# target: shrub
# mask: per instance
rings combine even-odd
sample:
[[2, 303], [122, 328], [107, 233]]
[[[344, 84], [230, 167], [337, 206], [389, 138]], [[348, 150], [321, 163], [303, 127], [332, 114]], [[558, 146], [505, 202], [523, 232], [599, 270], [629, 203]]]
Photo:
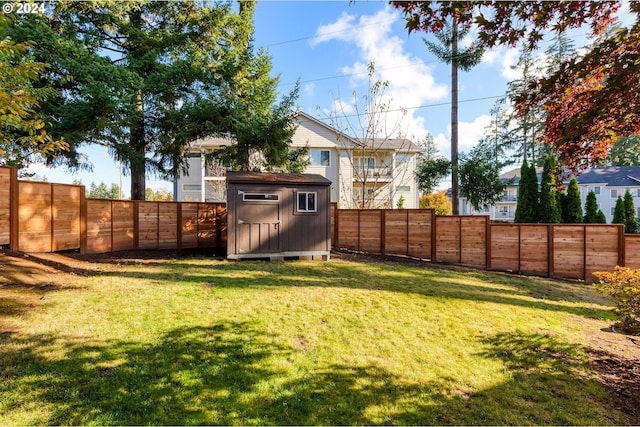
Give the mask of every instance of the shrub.
[[627, 333], [640, 334], [640, 270], [624, 267], [616, 266], [614, 272], [597, 272], [593, 274], [601, 281], [595, 287], [597, 293], [608, 296], [613, 297], [615, 307], [614, 311], [620, 322], [616, 325], [622, 330]]

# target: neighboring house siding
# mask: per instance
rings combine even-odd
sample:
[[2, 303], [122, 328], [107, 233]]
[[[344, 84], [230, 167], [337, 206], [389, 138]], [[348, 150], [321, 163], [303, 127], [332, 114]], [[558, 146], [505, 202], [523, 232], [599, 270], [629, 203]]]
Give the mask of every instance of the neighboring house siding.
[[[331, 180], [330, 194], [331, 202], [337, 202], [340, 208], [352, 208], [358, 206], [357, 196], [362, 194], [362, 178], [354, 170], [354, 161], [363, 154], [354, 153], [355, 141], [323, 123], [301, 112], [296, 119], [298, 127], [292, 138], [292, 147], [309, 147], [310, 157], [315, 161], [305, 169], [304, 173], [317, 174]], [[390, 139], [374, 141], [375, 150], [370, 151], [375, 159], [376, 168], [367, 171], [367, 185], [365, 193], [374, 198], [374, 203], [365, 205], [369, 207], [396, 207], [400, 197], [404, 197], [404, 208], [415, 208], [419, 206], [419, 195], [415, 175], [415, 170], [420, 149], [408, 140]], [[201, 201], [217, 201], [221, 194], [226, 200], [226, 194], [219, 188], [224, 181], [224, 171], [216, 178], [203, 174], [203, 165], [199, 159], [191, 158], [189, 162], [189, 176], [179, 178], [176, 184], [176, 200], [199, 197]], [[192, 143], [192, 150], [212, 151], [220, 143], [228, 143], [228, 140], [209, 138]], [[198, 184], [203, 188], [200, 192], [194, 191]], [[217, 200], [210, 200], [215, 196]]]
[[203, 201], [202, 190], [202, 157], [191, 157], [188, 159], [189, 169], [189, 175], [181, 177], [178, 181], [177, 190], [177, 194], [175, 200], [182, 201], [191, 201], [198, 202]]
[[[583, 211], [584, 212], [588, 192], [592, 190], [596, 193], [597, 204], [605, 215], [607, 223], [611, 223], [618, 194], [622, 198], [628, 189], [634, 197], [634, 204], [636, 208], [636, 214], [640, 214], [640, 171], [640, 167], [612, 167], [606, 168], [591, 169], [577, 177]], [[516, 171], [510, 171], [503, 175], [504, 178], [516, 178], [516, 184], [508, 187], [505, 196], [502, 201], [493, 206], [486, 212], [476, 212], [465, 199], [461, 197], [461, 213], [473, 215], [490, 215], [491, 220], [500, 220], [513, 221], [517, 204], [517, 193], [518, 189], [517, 182], [519, 177]], [[540, 181], [540, 173], [537, 180]], [[569, 185], [567, 180], [565, 186]]]

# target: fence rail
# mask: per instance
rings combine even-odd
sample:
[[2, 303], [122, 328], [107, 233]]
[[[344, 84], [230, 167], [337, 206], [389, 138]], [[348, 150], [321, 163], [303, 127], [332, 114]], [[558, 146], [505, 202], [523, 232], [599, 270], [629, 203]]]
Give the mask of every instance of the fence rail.
[[[438, 262], [458, 264], [487, 269], [555, 277], [591, 280], [594, 271], [612, 270], [616, 264], [640, 269], [640, 235], [625, 235], [623, 225], [569, 224], [522, 224], [492, 223], [487, 216], [437, 216], [432, 209], [407, 209], [341, 210], [333, 203], [331, 211], [332, 247], [365, 252], [409, 256]], [[49, 252], [78, 249], [83, 253], [95, 253], [141, 249], [225, 248], [227, 239], [226, 207], [224, 203], [160, 202], [86, 199], [84, 186], [19, 181], [15, 169], [0, 166], [0, 245], [10, 245], [12, 249], [27, 252]]]

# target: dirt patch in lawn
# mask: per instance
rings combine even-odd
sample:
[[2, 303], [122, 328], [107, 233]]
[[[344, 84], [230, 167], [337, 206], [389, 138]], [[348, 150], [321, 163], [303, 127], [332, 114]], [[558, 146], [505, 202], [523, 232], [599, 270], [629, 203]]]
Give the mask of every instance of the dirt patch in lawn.
[[[81, 255], [77, 253], [27, 254], [0, 249], [0, 334], [11, 334], [15, 332], [6, 320], [12, 316], [46, 303], [48, 293], [75, 286], [81, 286], [84, 278], [117, 270], [121, 265], [149, 265], [165, 263], [191, 254], [172, 251], [141, 251], [91, 255]], [[640, 341], [640, 337], [625, 335], [609, 328], [594, 327], [594, 320], [578, 318], [587, 338], [585, 350], [594, 371], [608, 393], [608, 405], [626, 415], [624, 422], [633, 425], [640, 425]], [[416, 259], [346, 253], [333, 253], [331, 258], [369, 262], [393, 262], [410, 263], [424, 266], [426, 262]], [[294, 347], [304, 352], [309, 348], [309, 341], [303, 337], [294, 337]], [[429, 264], [430, 268], [473, 271], [467, 268]]]

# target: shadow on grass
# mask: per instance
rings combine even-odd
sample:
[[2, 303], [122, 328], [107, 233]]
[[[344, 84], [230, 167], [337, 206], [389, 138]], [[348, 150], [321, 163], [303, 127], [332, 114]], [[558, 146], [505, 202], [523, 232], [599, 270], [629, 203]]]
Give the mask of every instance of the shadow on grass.
[[[300, 362], [302, 356], [293, 347], [276, 343], [274, 337], [263, 334], [245, 323], [226, 323], [209, 327], [193, 327], [172, 330], [152, 344], [125, 342], [98, 344], [62, 342], [51, 337], [0, 337], [0, 370], [2, 377], [0, 407], [0, 424], [9, 424], [13, 413], [41, 406], [43, 413], [22, 419], [23, 424], [177, 425], [212, 424], [308, 425], [381, 424], [602, 424], [608, 421], [598, 400], [601, 389], [587, 376], [579, 349], [548, 336], [507, 334], [485, 338], [486, 358], [501, 360], [508, 371], [505, 381], [485, 390], [467, 390], [466, 394], [452, 388], [451, 380], [446, 378], [430, 383], [414, 383], [378, 366], [319, 365]], [[52, 349], [64, 353], [52, 357]]]

